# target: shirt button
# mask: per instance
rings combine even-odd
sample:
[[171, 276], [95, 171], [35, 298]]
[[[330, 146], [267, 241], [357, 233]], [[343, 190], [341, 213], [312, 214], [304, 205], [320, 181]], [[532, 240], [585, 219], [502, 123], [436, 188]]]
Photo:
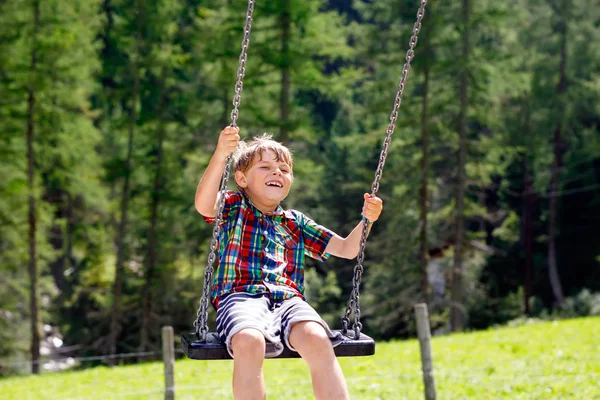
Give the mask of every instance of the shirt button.
[[269, 278], [265, 278], [265, 282], [269, 282]]
[[268, 232], [266, 230], [262, 233], [266, 236], [268, 235]]

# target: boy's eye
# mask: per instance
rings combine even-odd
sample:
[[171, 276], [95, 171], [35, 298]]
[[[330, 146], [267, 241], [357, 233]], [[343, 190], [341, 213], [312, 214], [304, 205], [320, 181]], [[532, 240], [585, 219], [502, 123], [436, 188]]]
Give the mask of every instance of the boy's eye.
[[262, 166], [259, 168], [264, 169], [269, 169], [269, 167], [267, 166]]

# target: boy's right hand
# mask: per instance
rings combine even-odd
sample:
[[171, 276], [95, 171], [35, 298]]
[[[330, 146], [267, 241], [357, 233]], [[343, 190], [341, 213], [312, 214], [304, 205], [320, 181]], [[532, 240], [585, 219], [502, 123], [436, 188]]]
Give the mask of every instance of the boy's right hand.
[[232, 153], [236, 150], [240, 139], [239, 132], [239, 127], [228, 126], [222, 130], [219, 137], [216, 151], [225, 157], [229, 156]]

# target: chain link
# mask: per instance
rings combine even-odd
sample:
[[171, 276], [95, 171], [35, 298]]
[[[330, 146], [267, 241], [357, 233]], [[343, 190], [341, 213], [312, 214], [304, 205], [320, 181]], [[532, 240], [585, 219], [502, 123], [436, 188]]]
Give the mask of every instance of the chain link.
[[[220, 182], [215, 225], [213, 228], [212, 238], [210, 246], [210, 252], [204, 276], [203, 293], [201, 298], [196, 320], [194, 322], [196, 336], [203, 341], [206, 341], [206, 336], [208, 332], [209, 295], [211, 290], [213, 273], [219, 246], [219, 238], [223, 216], [223, 211], [225, 202], [223, 193], [227, 190], [227, 183], [229, 178], [232, 159], [231, 155], [227, 157], [225, 169]], [[231, 114], [231, 126], [235, 127], [239, 114], [239, 106], [241, 102], [241, 94], [243, 87], [243, 79], [245, 75], [245, 66], [247, 59], [247, 51], [249, 46], [255, 0], [249, 0], [246, 16], [246, 20], [239, 61], [239, 66], [237, 72], [237, 80], [235, 86], [235, 94], [233, 100], [233, 108]]]
[[[412, 35], [409, 42], [409, 49], [406, 53], [405, 60], [399, 85], [390, 117], [390, 122], [387, 127], [386, 136], [383, 143], [379, 161], [376, 171], [374, 181], [371, 187], [371, 195], [373, 196], [379, 191], [379, 182], [382, 176], [384, 167], [395, 126], [402, 100], [403, 93], [410, 67], [410, 63], [414, 57], [414, 49], [417, 43], [422, 21], [425, 11], [427, 0], [420, 0], [420, 4], [417, 14], [417, 20], [413, 27]], [[348, 331], [351, 313], [353, 312], [354, 316], [354, 321], [352, 327], [355, 334], [355, 339], [359, 339], [362, 326], [360, 319], [360, 298], [359, 293], [362, 274], [364, 269], [362, 264], [364, 260], [364, 255], [369, 227], [367, 221], [365, 221], [362, 232], [359, 253], [357, 257], [357, 263], [354, 269], [353, 283], [351, 293], [344, 316], [341, 321], [342, 325], [342, 330], [345, 335]]]

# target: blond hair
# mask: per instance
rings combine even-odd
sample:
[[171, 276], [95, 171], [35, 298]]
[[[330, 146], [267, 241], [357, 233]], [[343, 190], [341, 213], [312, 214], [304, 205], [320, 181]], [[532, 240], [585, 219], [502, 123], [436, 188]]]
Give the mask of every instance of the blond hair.
[[261, 161], [263, 152], [268, 151], [272, 151], [276, 156], [276, 161], [282, 161], [286, 163], [290, 166], [290, 170], [293, 166], [293, 157], [291, 151], [284, 145], [272, 139], [272, 134], [265, 134], [255, 137], [249, 142], [240, 141], [238, 149], [234, 155], [234, 171], [240, 171], [245, 172], [253, 166], [257, 162]]

